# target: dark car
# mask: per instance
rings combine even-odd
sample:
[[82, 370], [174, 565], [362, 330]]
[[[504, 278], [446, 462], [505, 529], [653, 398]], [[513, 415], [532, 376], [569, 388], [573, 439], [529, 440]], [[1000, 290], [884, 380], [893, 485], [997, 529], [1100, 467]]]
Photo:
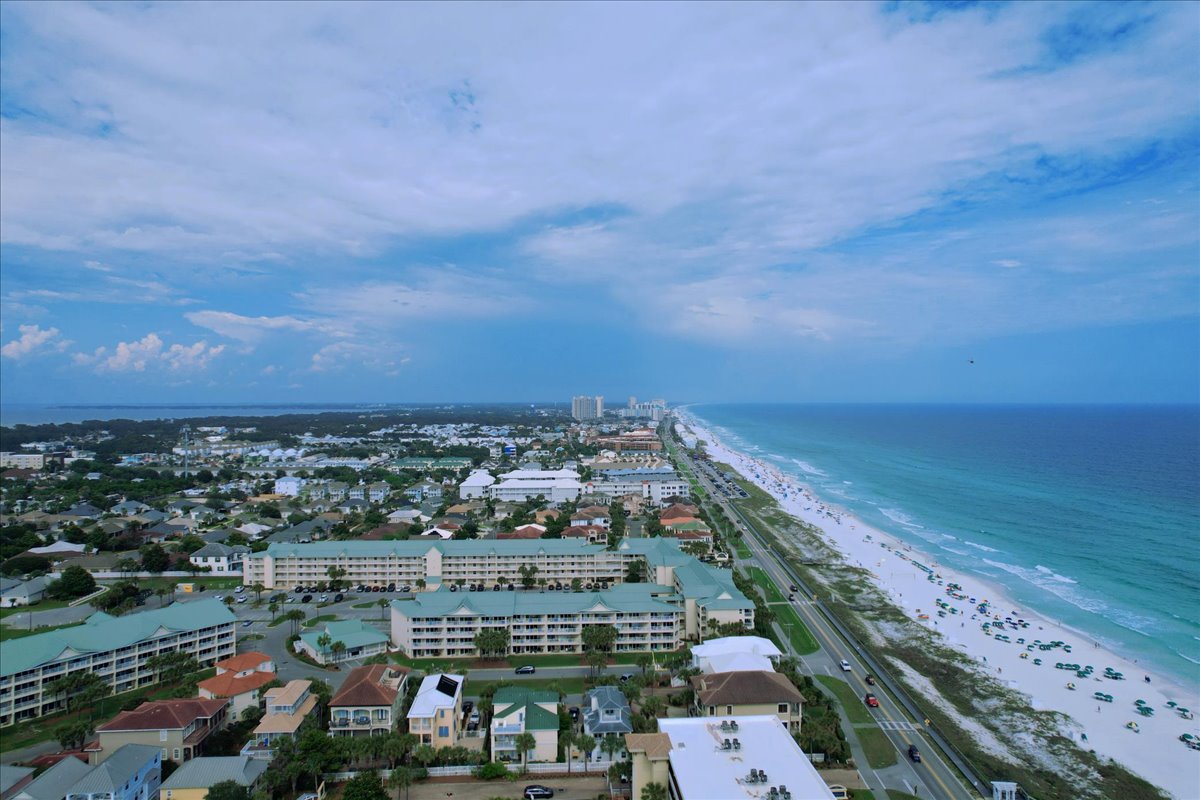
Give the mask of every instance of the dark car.
[[572, 720], [576, 722], [578, 721], [580, 713], [580, 709], [576, 706], [572, 706], [569, 710], [569, 714]]
[[389, 592], [393, 592], [396, 591], [396, 584], [394, 583], [389, 583], [386, 590]]
[[465, 700], [462, 704], [462, 709], [463, 713], [468, 714], [474, 709], [474, 702], [470, 700]]
[[313, 597], [311, 594], [305, 594], [301, 599], [301, 603], [308, 603], [312, 601]]
[[866, 675], [865, 678], [865, 682], [869, 685], [876, 685], [876, 681], [872, 675]]
[[497, 584], [493, 586], [493, 590], [494, 592], [498, 592], [502, 591], [503, 588], [501, 584]]
[[554, 797], [554, 791], [548, 787], [540, 785], [530, 785], [525, 787], [523, 795], [524, 800], [547, 800]]
[[626, 682], [634, 677], [633, 673], [625, 673], [620, 676], [619, 680], [622, 682]]
[[294, 592], [298, 594], [304, 592], [304, 587], [299, 585], [294, 588]]
[[533, 665], [524, 665], [515, 669], [515, 674], [522, 675], [534, 674], [536, 670]]
[[916, 763], [920, 763], [922, 759], [919, 750], [916, 745], [910, 744], [908, 748], [908, 755], [911, 761]]
[[341, 602], [344, 598], [344, 594], [340, 593], [339, 593], [334, 596], [333, 601], [336, 602]]
[[788, 587], [791, 592], [795, 592], [799, 591], [797, 586], [793, 584]]

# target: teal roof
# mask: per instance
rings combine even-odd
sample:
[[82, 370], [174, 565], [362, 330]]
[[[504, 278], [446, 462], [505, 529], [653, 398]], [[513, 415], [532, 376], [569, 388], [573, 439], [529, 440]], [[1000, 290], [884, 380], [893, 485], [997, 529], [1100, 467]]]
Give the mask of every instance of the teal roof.
[[694, 599], [701, 606], [713, 610], [754, 609], [754, 604], [734, 585], [731, 570], [715, 568], [693, 559], [690, 563], [674, 568], [675, 579], [681, 594], [688, 599]]
[[409, 618], [436, 618], [453, 615], [495, 617], [564, 613], [568, 614], [584, 612], [599, 605], [609, 610], [621, 612], [679, 612], [679, 607], [659, 598], [675, 597], [671, 588], [654, 584], [618, 584], [607, 591], [597, 592], [549, 592], [527, 591], [451, 592], [445, 589], [434, 592], [419, 593], [413, 599], [395, 600], [391, 606]]
[[272, 543], [265, 551], [250, 554], [249, 558], [262, 558], [269, 555], [275, 558], [300, 557], [320, 558], [353, 557], [382, 557], [393, 555], [403, 558], [421, 557], [434, 548], [446, 555], [484, 555], [493, 554], [511, 556], [534, 555], [541, 553], [557, 555], [599, 552], [605, 549], [603, 545], [593, 545], [579, 539], [536, 539], [532, 540], [452, 540], [430, 541], [409, 540], [399, 541], [327, 541], [302, 544], [294, 543]]
[[328, 623], [322, 630], [309, 632], [301, 634], [300, 638], [311, 647], [319, 652], [321, 648], [317, 641], [322, 634], [328, 634], [333, 642], [340, 641], [349, 649], [388, 642], [389, 638], [374, 627], [358, 620], [349, 620]]
[[505, 687], [497, 690], [493, 699], [494, 718], [504, 718], [522, 709], [524, 710], [524, 727], [525, 731], [538, 730], [559, 730], [559, 719], [557, 713], [543, 708], [539, 703], [550, 704], [557, 708], [559, 696], [553, 692], [526, 689], [519, 687]]
[[236, 617], [222, 602], [214, 599], [185, 603], [177, 603], [165, 608], [115, 617], [99, 611], [79, 625], [0, 643], [0, 676], [8, 676], [53, 661], [59, 657], [110, 651], [151, 638], [161, 629], [171, 632], [195, 630], [236, 621]]

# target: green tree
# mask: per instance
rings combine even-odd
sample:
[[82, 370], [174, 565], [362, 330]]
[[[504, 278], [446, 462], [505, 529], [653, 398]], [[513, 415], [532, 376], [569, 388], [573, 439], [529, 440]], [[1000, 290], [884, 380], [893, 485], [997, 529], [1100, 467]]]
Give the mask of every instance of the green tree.
[[68, 566], [63, 570], [60, 578], [50, 583], [46, 589], [46, 594], [53, 599], [69, 600], [84, 596], [95, 591], [97, 585], [93, 576], [86, 570], [78, 566]]
[[577, 744], [577, 735], [570, 727], [564, 730], [560, 730], [558, 740], [566, 756], [568, 765], [568, 774], [572, 772], [573, 752], [572, 748]]
[[327, 633], [323, 633], [317, 637], [317, 641], [323, 660], [326, 659], [329, 647], [333, 641], [331, 636]]
[[258, 601], [261, 599], [261, 595], [265, 590], [265, 586], [261, 582], [257, 582], [252, 585], [251, 590], [254, 592], [256, 601]]
[[635, 655], [634, 663], [641, 669], [643, 677], [646, 677], [650, 667], [653, 665], [654, 661], [653, 654], [646, 652], [642, 652]]
[[645, 581], [646, 577], [646, 565], [644, 560], [640, 559], [636, 559], [630, 562], [626, 570], [625, 581], [628, 583], [639, 583]]
[[581, 734], [575, 739], [575, 743], [583, 755], [585, 761], [590, 759], [596, 745], [596, 741], [594, 737], [588, 734]]
[[376, 602], [380, 609], [381, 621], [385, 621], [385, 609], [389, 606], [389, 601], [385, 598], [379, 598]]
[[346, 569], [336, 566], [331, 566], [327, 568], [327, 573], [330, 579], [329, 583], [331, 591], [337, 592], [341, 584], [341, 580], [345, 577], [347, 573]]
[[333, 662], [337, 663], [346, 649], [346, 645], [340, 640], [334, 641], [330, 647]]
[[645, 785], [642, 790], [640, 796], [640, 800], [667, 800], [668, 795], [666, 787], [662, 783], [652, 782]]
[[303, 610], [297, 609], [292, 609], [282, 616], [283, 618], [291, 623], [292, 635], [296, 635], [299, 629], [299, 625], [305, 620], [306, 616]]
[[412, 757], [417, 763], [426, 768], [436, 760], [437, 756], [437, 752], [431, 745], [423, 744], [414, 749], [412, 753]]
[[619, 633], [616, 627], [610, 624], [587, 625], [582, 628], [581, 636], [585, 651], [600, 651], [606, 653], [611, 652]]
[[86, 742], [91, 730], [91, 726], [88, 722], [77, 720], [58, 726], [54, 732], [54, 736], [63, 749], [75, 749], [82, 746]]
[[94, 673], [79, 671], [62, 676], [45, 685], [43, 692], [50, 697], [63, 696], [65, 711], [69, 713], [73, 702], [88, 700], [94, 701], [111, 693], [111, 686], [105, 682], [102, 677]]
[[604, 667], [607, 663], [607, 656], [602, 650], [587, 650], [583, 656], [589, 668], [591, 678], [594, 680], [599, 673], [600, 669]]
[[521, 583], [525, 589], [530, 589], [535, 585], [536, 579], [536, 575], [540, 569], [535, 565], [521, 565], [518, 570], [521, 577]]
[[274, 622], [279, 606], [277, 602], [272, 601], [268, 605], [268, 609], [271, 614], [272, 618], [272, 622]]
[[141, 559], [141, 565], [143, 570], [153, 573], [160, 573], [164, 571], [169, 567], [170, 559], [166, 552], [161, 546], [156, 543], [152, 543], [144, 546], [140, 549]]
[[516, 749], [521, 756], [523, 766], [527, 766], [528, 762], [528, 754], [536, 748], [537, 742], [533, 734], [528, 732], [522, 732], [515, 737], [514, 742]]
[[246, 787], [232, 780], [226, 780], [214, 784], [208, 789], [207, 796], [207, 800], [250, 800], [248, 791]]
[[511, 637], [511, 631], [507, 628], [492, 628], [481, 629], [474, 638], [474, 642], [481, 656], [485, 658], [489, 656], [501, 657], [507, 654]]
[[583, 582], [581, 578], [573, 578], [570, 585], [571, 587], [571, 591], [577, 593], [582, 590]]
[[348, 781], [344, 787], [342, 795], [343, 800], [389, 800], [387, 793], [377, 772], [373, 771], [362, 771]]
[[608, 755], [610, 760], [613, 760], [617, 754], [624, 751], [624, 745], [622, 737], [614, 736], [604, 736], [599, 743], [601, 751]]
[[153, 656], [147, 660], [146, 666], [155, 672], [159, 683], [172, 682], [182, 679], [186, 675], [199, 670], [200, 666], [194, 657], [184, 651], [173, 651]]
[[409, 794], [409, 790], [414, 780], [413, 772], [409, 768], [402, 766], [394, 766], [391, 770], [388, 780], [388, 786], [396, 791], [396, 800], [399, 800], [400, 790], [403, 789], [407, 800]]

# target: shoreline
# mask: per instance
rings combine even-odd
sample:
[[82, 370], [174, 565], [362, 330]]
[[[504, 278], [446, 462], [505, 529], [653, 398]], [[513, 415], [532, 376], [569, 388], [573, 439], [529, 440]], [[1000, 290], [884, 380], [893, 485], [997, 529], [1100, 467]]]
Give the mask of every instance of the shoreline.
[[[723, 462], [771, 496], [785, 513], [820, 530], [822, 541], [842, 559], [869, 572], [875, 584], [911, 621], [939, 634], [942, 643], [968, 657], [1014, 691], [1027, 697], [1032, 710], [1058, 711], [1071, 719], [1059, 725], [1060, 731], [1082, 747], [1115, 761], [1178, 798], [1200, 797], [1200, 773], [1178, 767], [1194, 756], [1179, 738], [1182, 733], [1200, 734], [1197, 722], [1176, 714], [1168, 703], [1200, 711], [1200, 689], [1183, 687], [1172, 677], [1142, 666], [1094, 640], [1091, 636], [1013, 601], [1001, 584], [943, 565], [914, 545], [862, 521], [851, 512], [819, 497], [809, 485], [768, 463], [726, 446], [703, 419], [682, 408], [677, 419], [703, 440], [712, 459]], [[1055, 667], [1056, 662], [1095, 666], [1086, 679]], [[1061, 645], [1048, 650], [1026, 649], [1036, 639], [1043, 643], [1063, 642], [1072, 647], [1070, 653]], [[1155, 714], [1147, 718], [1136, 712], [1135, 700], [1144, 700]], [[1125, 674], [1125, 680], [1104, 679], [1105, 667]], [[1094, 691], [1113, 696], [1111, 703], [1093, 698]], [[1138, 724], [1139, 733], [1126, 728], [1128, 721]], [[988, 600], [986, 616], [979, 609], [982, 600]], [[1009, 636], [1009, 643], [995, 636]], [[948, 590], [955, 583], [961, 590]]]

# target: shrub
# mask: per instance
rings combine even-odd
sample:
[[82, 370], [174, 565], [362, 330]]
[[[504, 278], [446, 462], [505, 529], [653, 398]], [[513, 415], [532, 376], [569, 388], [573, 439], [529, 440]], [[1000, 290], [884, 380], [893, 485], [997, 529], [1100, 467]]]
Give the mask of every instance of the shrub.
[[497, 762], [489, 762], [480, 766], [477, 770], [477, 776], [482, 779], [487, 780], [492, 780], [507, 777], [509, 772], [505, 765]]

